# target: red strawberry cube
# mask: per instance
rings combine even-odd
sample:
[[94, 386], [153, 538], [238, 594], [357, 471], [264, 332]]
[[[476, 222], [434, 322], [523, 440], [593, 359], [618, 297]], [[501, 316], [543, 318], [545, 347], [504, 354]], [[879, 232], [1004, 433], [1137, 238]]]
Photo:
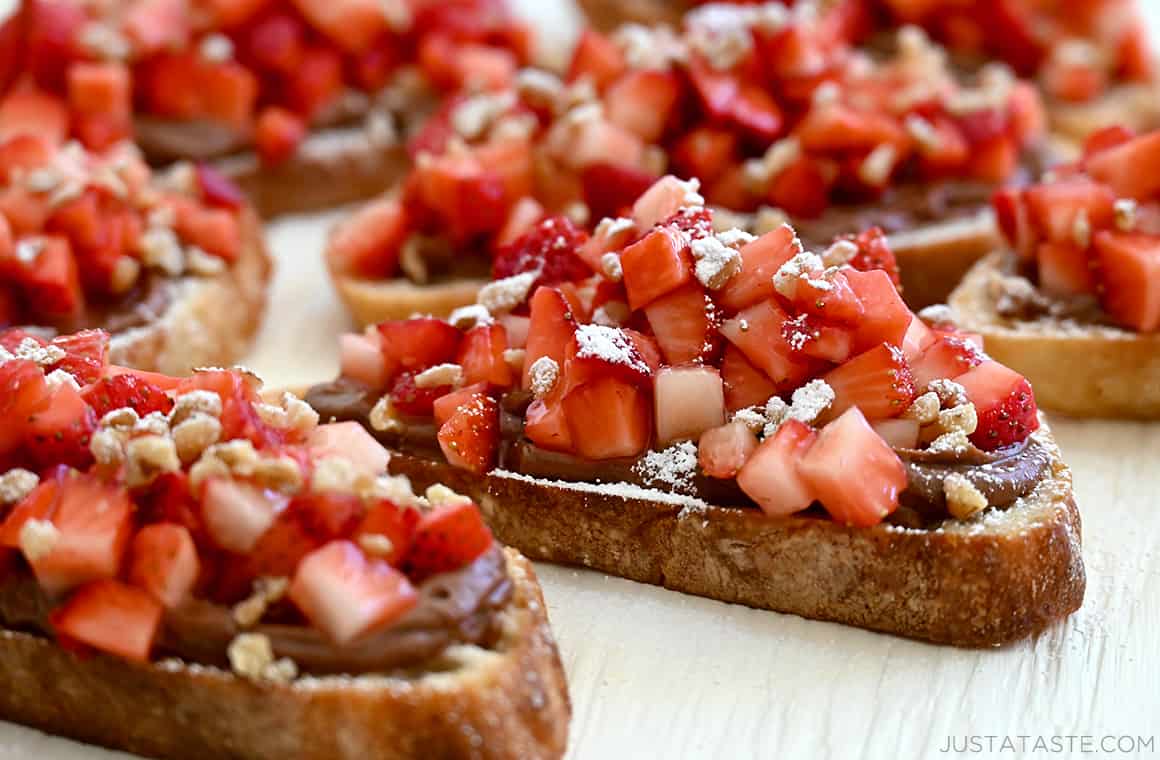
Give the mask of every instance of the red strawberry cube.
[[725, 419], [724, 389], [720, 374], [714, 367], [687, 366], [662, 368], [654, 377], [654, 392], [655, 420], [658, 445], [665, 446], [672, 442], [682, 440], [698, 440], [705, 431], [724, 425]]
[[688, 237], [683, 233], [667, 227], [653, 230], [638, 242], [624, 249], [620, 258], [624, 283], [631, 308], [635, 310], [643, 307], [691, 280], [693, 276], [693, 264], [688, 249]]
[[907, 408], [917, 395], [915, 382], [902, 350], [888, 343], [879, 346], [856, 356], [823, 376], [835, 393], [835, 398], [826, 414], [830, 417], [835, 417], [852, 407], [857, 406], [866, 418], [873, 419], [895, 417]]
[[242, 554], [250, 552], [274, 522], [278, 513], [285, 507], [290, 499], [284, 495], [261, 489], [245, 482], [213, 477], [203, 486], [202, 507], [202, 519], [210, 536], [217, 545], [229, 551]]
[[464, 500], [439, 506], [423, 515], [415, 529], [411, 545], [403, 564], [409, 576], [419, 581], [434, 575], [460, 569], [476, 560], [491, 548], [494, 542], [491, 532], [485, 524], [479, 509], [474, 503]]
[[396, 621], [412, 609], [418, 603], [418, 593], [404, 575], [382, 560], [367, 559], [355, 544], [347, 541], [334, 541], [307, 555], [300, 563], [288, 591], [288, 596], [312, 624], [336, 644], [343, 645]]
[[260, 158], [266, 165], [276, 165], [284, 162], [293, 156], [307, 135], [309, 127], [301, 117], [287, 109], [272, 106], [263, 109], [259, 115], [255, 126], [254, 137], [254, 144]]
[[773, 277], [784, 264], [801, 251], [801, 247], [792, 228], [787, 225], [782, 225], [741, 248], [742, 267], [739, 272], [731, 278], [717, 294], [717, 300], [727, 311], [736, 312], [775, 295]]
[[798, 470], [807, 487], [837, 523], [855, 527], [870, 527], [878, 524], [899, 506], [899, 496], [907, 484], [906, 470], [898, 456], [873, 429], [857, 407], [853, 407], [822, 429], [813, 444], [800, 459]]
[[601, 377], [570, 391], [563, 401], [563, 411], [568, 421], [573, 447], [578, 455], [588, 459], [595, 460], [637, 456], [647, 450], [652, 434], [651, 408], [647, 394], [635, 385], [614, 377]]
[[583, 77], [590, 78], [598, 88], [602, 89], [622, 74], [628, 68], [623, 55], [618, 45], [605, 36], [594, 30], [586, 28], [582, 33], [573, 54], [567, 77], [568, 82], [574, 82]]
[[463, 368], [464, 382], [469, 384], [484, 383], [495, 388], [508, 388], [514, 383], [513, 373], [503, 355], [509, 344], [504, 326], [497, 323], [476, 325], [465, 333], [459, 348], [457, 363]]
[[1031, 386], [1022, 375], [997, 362], [987, 360], [955, 379], [965, 389], [968, 399], [975, 405], [978, 421], [977, 429], [970, 439], [977, 446], [985, 450], [995, 450], [1024, 440], [1039, 427], [1037, 406]]
[[1088, 174], [1097, 180], [1108, 185], [1117, 196], [1131, 198], [1142, 201], [1152, 199], [1160, 190], [1160, 174], [1153, 169], [1160, 165], [1160, 131], [1155, 131], [1135, 138], [1119, 145], [1102, 150], [1084, 159], [1083, 164]]
[[344, 334], [340, 336], [340, 376], [362, 383], [373, 389], [384, 389], [388, 380], [385, 362], [377, 330], [373, 335], [359, 334]]
[[895, 346], [901, 346], [913, 317], [887, 272], [883, 270], [860, 271], [854, 270], [844, 270], [845, 279], [862, 307], [863, 315], [854, 322], [854, 351], [862, 351], [883, 342]]
[[64, 605], [53, 612], [49, 619], [55, 634], [62, 639], [82, 644], [97, 650], [130, 660], [145, 662], [149, 660], [149, 656], [161, 622], [162, 605], [146, 592], [114, 580], [98, 580], [83, 586]]
[[534, 400], [525, 411], [524, 436], [538, 447], [553, 451], [572, 452], [574, 448], [568, 421], [558, 394], [554, 397]]
[[1149, 332], [1160, 329], [1160, 240], [1150, 235], [1109, 231], [1100, 231], [1094, 238], [1096, 257], [1099, 263], [1104, 288], [1101, 299], [1102, 306], [1112, 318], [1120, 324], [1141, 332]]
[[432, 414], [437, 426], [441, 426], [446, 423], [459, 408], [468, 404], [476, 396], [487, 396], [487, 385], [479, 383], [448, 392], [436, 398], [432, 405]]
[[159, 523], [143, 527], [133, 539], [128, 578], [133, 585], [146, 591], [165, 607], [171, 609], [178, 607], [189, 597], [199, 576], [200, 564], [193, 539], [186, 527], [171, 523]]
[[705, 183], [711, 183], [727, 171], [728, 167], [737, 160], [738, 150], [738, 139], [732, 132], [718, 127], [708, 126], [698, 126], [678, 139], [671, 151], [674, 168], [683, 176], [692, 176], [701, 178]]
[[725, 347], [721, 365], [721, 373], [724, 387], [726, 408], [730, 411], [734, 411], [752, 406], [764, 406], [770, 398], [778, 393], [778, 386], [763, 372], [753, 365], [739, 349], [730, 344]]
[[766, 300], [758, 303], [742, 311], [735, 317], [724, 322], [720, 329], [722, 335], [742, 352], [751, 364], [759, 369], [779, 387], [788, 390], [798, 386], [810, 373], [810, 366], [784, 338], [783, 328], [788, 316], [775, 302]]
[[698, 443], [698, 464], [706, 476], [721, 479], [732, 479], [736, 476], [758, 447], [757, 436], [742, 422], [735, 421], [706, 431], [701, 436]]
[[[1114, 203], [1117, 197], [1108, 186], [1094, 182], [1084, 177], [1074, 177], [1055, 182], [1031, 186], [1023, 192], [1031, 223], [1035, 225], [1041, 236], [1056, 243], [1077, 244], [1086, 248], [1086, 241], [1079, 239], [1080, 235], [1090, 239], [1092, 231], [1110, 228], [1114, 221]], [[1080, 229], [1086, 224], [1086, 232]]]
[[390, 551], [380, 558], [395, 566], [399, 566], [408, 552], [421, 514], [418, 510], [408, 507], [402, 507], [388, 501], [380, 501], [367, 510], [355, 533], [356, 537], [373, 536], [385, 537], [390, 543]]
[[948, 379], [955, 380], [966, 372], [982, 363], [987, 357], [975, 344], [963, 336], [954, 334], [946, 334], [937, 338], [917, 359], [910, 362], [915, 385], [920, 392], [925, 390], [933, 379]]
[[485, 473], [495, 466], [500, 444], [500, 424], [498, 403], [493, 398], [477, 393], [466, 403], [456, 409], [440, 427], [437, 435], [439, 444], [444, 456], [450, 464], [476, 474]]
[[604, 107], [607, 118], [614, 124], [635, 134], [646, 142], [653, 143], [658, 141], [664, 134], [675, 112], [681, 93], [679, 80], [674, 73], [652, 70], [639, 69], [631, 70], [611, 84], [604, 94]]
[[783, 423], [773, 435], [768, 437], [758, 446], [737, 475], [737, 485], [770, 516], [787, 516], [808, 508], [816, 498], [812, 488], [799, 469], [801, 462], [814, 443], [819, 434], [800, 420], [790, 419]]
[[386, 322], [378, 326], [383, 352], [390, 377], [399, 369], [408, 370], [422, 370], [437, 364], [454, 362], [462, 336], [459, 330], [443, 320], [430, 317], [420, 317], [406, 320]]
[[363, 206], [350, 217], [337, 226], [327, 247], [328, 264], [337, 272], [358, 274], [370, 277], [384, 277], [394, 274], [403, 244], [410, 232], [408, 219], [401, 203], [395, 198], [377, 200]]
[[696, 185], [689, 181], [683, 181], [669, 174], [653, 183], [634, 203], [632, 209], [632, 216], [639, 231], [648, 231], [655, 225], [677, 214], [682, 208], [702, 205], [702, 199], [696, 192]]
[[1041, 290], [1048, 294], [1063, 297], [1096, 292], [1097, 280], [1094, 269], [1095, 257], [1089, 255], [1088, 248], [1080, 246], [1073, 242], [1054, 242], [1048, 241], [1039, 244], [1036, 254], [1038, 273], [1038, 282]]
[[65, 464], [80, 468], [86, 467], [92, 460], [89, 445], [90, 436], [96, 425], [96, 416], [86, 403], [80, 392], [65, 383], [48, 391], [48, 399], [43, 407], [29, 413], [25, 420], [25, 446], [27, 455], [36, 463], [42, 466]]
[[712, 358], [721, 340], [717, 331], [716, 306], [698, 282], [691, 282], [655, 300], [644, 308], [646, 318], [667, 363], [673, 366], [703, 361]]
[[372, 477], [376, 477], [386, 472], [390, 456], [386, 449], [358, 422], [347, 421], [320, 425], [312, 430], [306, 442], [307, 446], [315, 460], [331, 457], [344, 459], [352, 464], [361, 472]]

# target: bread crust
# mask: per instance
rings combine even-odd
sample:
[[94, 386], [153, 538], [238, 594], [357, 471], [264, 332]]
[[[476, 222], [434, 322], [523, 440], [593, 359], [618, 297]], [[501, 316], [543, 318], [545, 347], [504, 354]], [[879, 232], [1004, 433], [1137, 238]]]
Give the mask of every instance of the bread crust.
[[924, 225], [889, 235], [887, 239], [898, 261], [904, 299], [911, 308], [916, 310], [932, 304], [944, 302], [970, 268], [982, 257], [997, 246], [1001, 240], [992, 209], [988, 207], [970, 216], [940, 223]]
[[1142, 334], [1104, 326], [1067, 330], [1057, 325], [1013, 321], [998, 315], [990, 284], [995, 276], [1012, 271], [1013, 254], [996, 251], [982, 260], [974, 267], [948, 300], [959, 326], [983, 336], [986, 350], [992, 357], [1025, 375], [1034, 387], [1037, 402], [1041, 407], [1075, 416], [1160, 419], [1160, 334]]
[[339, 296], [360, 328], [388, 320], [405, 319], [415, 314], [428, 314], [439, 317], [446, 317], [456, 308], [475, 303], [478, 292], [488, 281], [474, 278], [444, 281], [433, 284], [418, 285], [405, 278], [378, 280], [357, 277], [332, 271], [332, 279]]
[[265, 308], [272, 263], [265, 244], [260, 220], [252, 209], [242, 211], [242, 246], [239, 258], [219, 274], [209, 277], [183, 277], [172, 284], [171, 299], [165, 313], [143, 326], [113, 334], [110, 346], [110, 361], [115, 364], [173, 375], [182, 375], [199, 366], [230, 366], [246, 354], [260, 325]]
[[579, 6], [594, 27], [605, 32], [611, 31], [625, 23], [638, 23], [648, 25], [663, 23], [678, 27], [684, 12], [689, 8], [689, 3], [678, 0], [579, 0]]
[[254, 152], [249, 152], [217, 160], [214, 166], [240, 186], [263, 217], [319, 210], [373, 197], [402, 179], [410, 163], [405, 148], [401, 141], [383, 144], [374, 141], [364, 125], [321, 130], [308, 137], [291, 158], [277, 165], [265, 165]]
[[1081, 144], [1085, 138], [1094, 132], [1110, 125], [1123, 125], [1139, 132], [1149, 131], [1160, 125], [1160, 88], [1156, 84], [1140, 83], [1118, 84], [1095, 100], [1083, 103], [1068, 103], [1056, 101], [1049, 104], [1048, 113], [1053, 130], [1063, 136]]
[[417, 488], [441, 481], [477, 500], [497, 537], [536, 559], [582, 566], [692, 594], [944, 644], [971, 647], [1002, 645], [1034, 634], [1080, 607], [1086, 585], [1080, 543], [1080, 519], [1072, 491], [1071, 475], [1045, 425], [1037, 434], [1051, 453], [1050, 476], [1013, 507], [969, 521], [950, 521], [938, 530], [914, 530], [885, 525], [864, 529], [846, 527], [829, 520], [803, 517], [770, 518], [757, 511], [709, 506], [668, 494], [543, 481], [498, 471], [479, 478], [445, 463], [394, 453], [391, 471], [409, 476]]
[[515, 589], [512, 600], [501, 614], [502, 637], [492, 650], [458, 645], [420, 671], [388, 676], [306, 677], [289, 684], [250, 681], [219, 669], [175, 663], [141, 664], [104, 656], [82, 658], [59, 647], [49, 639], [15, 631], [0, 631], [0, 675], [6, 687], [0, 691], [0, 717], [53, 733], [138, 754], [176, 760], [294, 758], [298, 760], [401, 760], [405, 758], [542, 759], [563, 757], [571, 710], [563, 670], [548, 624], [540, 588], [530, 562], [509, 548], [504, 558]]

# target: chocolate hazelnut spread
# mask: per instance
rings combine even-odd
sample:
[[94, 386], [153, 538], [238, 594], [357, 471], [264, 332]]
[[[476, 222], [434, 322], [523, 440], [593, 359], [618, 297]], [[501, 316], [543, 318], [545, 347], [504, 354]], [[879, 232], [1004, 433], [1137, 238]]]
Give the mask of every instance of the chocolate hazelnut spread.
[[[947, 517], [943, 479], [951, 473], [963, 474], [987, 499], [992, 507], [1005, 508], [1032, 491], [1050, 468], [1050, 457], [1043, 445], [1030, 438], [1022, 443], [993, 453], [972, 447], [962, 452], [932, 452], [913, 450], [896, 450], [907, 470], [908, 484], [900, 499], [905, 517], [919, 524]], [[521, 438], [519, 423], [506, 404], [501, 424], [503, 439], [498, 466], [534, 477], [559, 480], [649, 485], [640, 474], [636, 458], [593, 461], [542, 449]], [[310, 388], [306, 398], [324, 419], [365, 421], [378, 395], [366, 386], [346, 378]], [[403, 421], [398, 430], [376, 433], [385, 445], [401, 452], [432, 458], [442, 458], [430, 421]], [[750, 507], [754, 506], [734, 481], [709, 478], [698, 472], [689, 477], [686, 492], [709, 503], [724, 506]]]
[[[267, 635], [276, 657], [289, 657], [302, 672], [318, 674], [382, 672], [422, 664], [456, 642], [490, 646], [498, 636], [496, 613], [511, 599], [512, 584], [505, 571], [503, 553], [495, 546], [463, 569], [430, 577], [419, 586], [419, 602], [410, 612], [387, 628], [341, 647], [325, 639], [322, 633], [305, 625], [283, 624], [259, 624], [245, 631]], [[243, 631], [234, 620], [228, 608], [195, 599], [177, 609], [167, 611], [157, 645], [158, 654], [177, 656], [189, 662], [229, 668], [226, 651], [233, 638]], [[29, 574], [14, 575], [0, 584], [0, 624], [7, 628], [48, 632], [48, 617], [54, 603]]]
[[128, 292], [108, 300], [96, 301], [89, 300], [81, 314], [65, 319], [58, 319], [45, 329], [44, 324], [38, 327], [37, 332], [67, 334], [86, 329], [104, 329], [113, 335], [152, 323], [163, 315], [174, 302], [174, 280], [152, 272], [143, 274], [138, 283]]

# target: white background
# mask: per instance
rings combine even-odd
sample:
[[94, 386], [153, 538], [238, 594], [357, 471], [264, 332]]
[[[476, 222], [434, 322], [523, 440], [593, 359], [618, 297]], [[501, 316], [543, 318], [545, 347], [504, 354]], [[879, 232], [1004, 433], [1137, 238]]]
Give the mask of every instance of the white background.
[[[1036, 736], [1127, 735], [1153, 738], [1152, 750], [1140, 754], [1160, 757], [1160, 558], [1160, 425], [1053, 420], [1054, 429], [1074, 473], [1082, 515], [1088, 584], [1084, 608], [1035, 640], [988, 652], [954, 650], [692, 597], [585, 571], [538, 565], [571, 686], [574, 710], [569, 757], [578, 760], [614, 758], [878, 758], [943, 757], [948, 735], [1028, 736], [1029, 749]], [[250, 363], [274, 386], [330, 378], [337, 366], [335, 337], [347, 326], [318, 259], [326, 231], [336, 214], [284, 220], [271, 226], [268, 234], [279, 263], [269, 317]], [[124, 757], [0, 722], [0, 757], [90, 760]], [[561, 57], [575, 29], [572, 12], [554, 0], [518, 0], [540, 18], [551, 18], [549, 51]], [[995, 752], [970, 757], [1058, 757], [1062, 754]], [[1159, 26], [1160, 1], [1140, 0]]]

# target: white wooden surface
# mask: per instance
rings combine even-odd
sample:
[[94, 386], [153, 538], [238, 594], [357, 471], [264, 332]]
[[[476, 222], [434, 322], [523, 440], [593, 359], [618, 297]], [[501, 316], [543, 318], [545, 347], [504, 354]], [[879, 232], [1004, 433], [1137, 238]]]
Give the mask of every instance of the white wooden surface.
[[[1060, 736], [1065, 748], [1071, 735], [1144, 737], [1137, 756], [1160, 756], [1160, 425], [1052, 420], [1074, 474], [1084, 525], [1087, 596], [1081, 612], [1032, 641], [991, 651], [960, 651], [691, 597], [585, 571], [542, 565], [538, 568], [569, 677], [574, 705], [570, 758], [584, 760], [615, 758], [881, 758], [942, 757], [949, 736], [996, 736], [993, 752], [971, 752], [970, 757], [1062, 757], [1069, 752], [1012, 752], [999, 746], [1004, 735], [1032, 750], [1036, 737]], [[269, 318], [251, 363], [272, 384], [299, 383], [332, 376], [336, 366], [335, 336], [346, 326], [317, 257], [326, 229], [335, 214], [277, 222], [268, 233], [279, 263]], [[112, 759], [126, 757], [0, 723], [0, 758]], [[520, 0], [527, 7], [543, 12], [556, 0]], [[573, 27], [558, 21], [553, 30], [565, 41]], [[1142, 0], [1158, 20], [1160, 1]], [[1097, 752], [1092, 757], [1128, 757]]]

